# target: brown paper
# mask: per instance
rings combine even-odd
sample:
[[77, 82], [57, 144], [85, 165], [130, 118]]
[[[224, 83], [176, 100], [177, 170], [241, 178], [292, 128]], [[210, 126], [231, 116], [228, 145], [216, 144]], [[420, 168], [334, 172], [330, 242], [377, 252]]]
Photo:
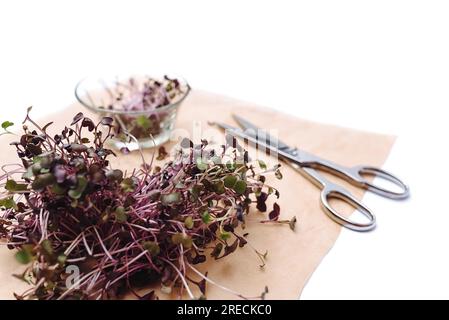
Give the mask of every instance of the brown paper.
[[[233, 254], [220, 261], [211, 260], [198, 268], [202, 271], [208, 271], [211, 279], [220, 284], [247, 296], [257, 296], [262, 292], [265, 286], [269, 287], [268, 299], [297, 299], [313, 272], [338, 238], [341, 227], [329, 219], [320, 207], [319, 190], [296, 171], [284, 165], [282, 171], [284, 177], [281, 181], [271, 176], [267, 181], [280, 190], [281, 219], [289, 219], [293, 216], [297, 216], [298, 221], [295, 233], [285, 225], [275, 225], [261, 224], [257, 222], [265, 218], [263, 214], [255, 212], [250, 214], [245, 232], [249, 233], [248, 239], [252, 246], [263, 252], [268, 251], [266, 265], [262, 270], [259, 266], [260, 262], [254, 252], [249, 246], [239, 249]], [[369, 133], [306, 121], [269, 109], [257, 107], [251, 104], [204, 92], [194, 91], [181, 107], [174, 136], [186, 134], [180, 131], [186, 130], [190, 133], [201, 123], [202, 133], [193, 139], [205, 138], [211, 140], [223, 139], [223, 134], [219, 130], [207, 125], [207, 121], [220, 121], [235, 125], [230, 114], [236, 113], [269, 130], [277, 130], [282, 141], [346, 166], [365, 164], [381, 167], [387, 157], [394, 142], [394, 137]], [[12, 292], [20, 292], [27, 287], [10, 275], [20, 271], [21, 267], [15, 261], [12, 252], [2, 246], [0, 250], [0, 298], [6, 299], [13, 298]], [[134, 153], [127, 156], [121, 156], [112, 162], [115, 168], [131, 169], [140, 165], [140, 156]], [[70, 121], [74, 114], [80, 111], [86, 112], [81, 105], [74, 105], [62, 113], [46, 118], [62, 125]], [[208, 299], [232, 299], [236, 297], [208, 284]], [[3, 147], [0, 156], [0, 165], [16, 160], [15, 149]], [[363, 191], [352, 187], [338, 180], [359, 198], [363, 197]], [[144, 154], [148, 161], [152, 151], [146, 150]], [[2, 137], [0, 144], [5, 147], [5, 141], [10, 138]], [[268, 158], [269, 164], [277, 164], [276, 160]], [[34, 112], [37, 119], [38, 108]]]

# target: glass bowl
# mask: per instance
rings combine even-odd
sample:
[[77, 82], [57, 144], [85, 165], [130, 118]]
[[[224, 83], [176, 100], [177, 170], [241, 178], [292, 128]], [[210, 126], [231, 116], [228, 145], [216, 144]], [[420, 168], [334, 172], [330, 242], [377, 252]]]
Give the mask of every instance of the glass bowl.
[[[116, 76], [108, 78], [85, 78], [78, 83], [75, 89], [75, 96], [79, 103], [96, 114], [101, 118], [107, 116], [113, 118], [117, 125], [115, 134], [112, 140], [112, 145], [119, 150], [125, 148], [131, 151], [146, 148], [150, 148], [158, 146], [169, 140], [172, 131], [175, 125], [178, 109], [189, 93], [191, 89], [187, 82], [183, 79], [178, 77], [167, 77], [170, 79], [175, 79], [179, 82], [178, 94], [168, 100], [161, 106], [147, 110], [135, 110], [135, 108], [127, 110], [115, 107], [123, 100], [128, 99], [133, 102], [133, 96], [127, 97], [126, 94], [134, 94], [144, 87], [150, 77], [141, 75], [136, 76]], [[161, 77], [151, 77], [151, 79], [158, 79], [161, 83], [166, 76]], [[137, 98], [142, 99], [143, 95]]]

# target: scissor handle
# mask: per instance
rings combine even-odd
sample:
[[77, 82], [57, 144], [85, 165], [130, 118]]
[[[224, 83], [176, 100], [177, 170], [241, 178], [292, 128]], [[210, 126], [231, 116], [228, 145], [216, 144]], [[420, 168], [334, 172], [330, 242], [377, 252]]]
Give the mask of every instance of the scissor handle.
[[[382, 169], [376, 167], [368, 166], [357, 166], [352, 168], [353, 172], [357, 178], [358, 182], [365, 188], [370, 191], [384, 197], [398, 200], [408, 198], [410, 193], [409, 187], [400, 179], [394, 175]], [[362, 175], [368, 175], [388, 181], [399, 188], [399, 191], [392, 190], [369, 181]]]
[[[364, 232], [372, 230], [376, 227], [376, 219], [369, 208], [368, 208], [345, 189], [329, 182], [323, 189], [321, 193], [321, 203], [327, 214], [330, 218], [339, 224], [347, 228], [355, 231]], [[365, 223], [361, 223], [357, 222], [345, 217], [332, 207], [329, 201], [331, 199], [337, 199], [344, 202], [348, 204], [365, 216], [369, 221]]]

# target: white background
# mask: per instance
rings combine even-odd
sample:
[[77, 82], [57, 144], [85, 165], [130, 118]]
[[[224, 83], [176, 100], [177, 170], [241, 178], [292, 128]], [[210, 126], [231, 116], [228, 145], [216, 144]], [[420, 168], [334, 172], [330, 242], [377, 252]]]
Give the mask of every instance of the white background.
[[308, 119], [379, 132], [396, 134], [400, 137], [385, 167], [403, 176], [412, 187], [413, 197], [406, 203], [394, 203], [368, 194], [364, 201], [377, 212], [379, 227], [368, 235], [344, 231], [305, 289], [301, 298], [449, 298], [448, 256], [449, 212], [446, 206], [448, 153], [449, 57], [449, 3], [445, 1], [232, 1], [41, 1], [1, 1], [0, 9], [0, 120], [20, 121], [28, 105], [34, 105], [41, 115], [62, 108], [73, 101], [73, 87], [78, 80], [86, 76], [107, 73], [174, 73], [183, 75], [194, 88], [209, 90], [272, 107]]

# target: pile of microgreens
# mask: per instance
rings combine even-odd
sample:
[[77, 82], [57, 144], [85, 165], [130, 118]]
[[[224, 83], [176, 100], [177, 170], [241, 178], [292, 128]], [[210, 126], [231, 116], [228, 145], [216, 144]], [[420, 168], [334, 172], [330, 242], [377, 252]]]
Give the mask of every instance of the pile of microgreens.
[[121, 82], [117, 81], [115, 87], [110, 88], [106, 88], [112, 98], [110, 104], [108, 105], [108, 109], [131, 111], [146, 111], [153, 110], [168, 105], [184, 94], [185, 90], [178, 79], [165, 76], [160, 80], [158, 80], [147, 76], [144, 80], [139, 81], [131, 77], [125, 82]]
[[[159, 112], [158, 109], [171, 104], [177, 101], [188, 92], [189, 87], [181, 84], [180, 80], [166, 76], [161, 79], [157, 79], [150, 77], [146, 77], [142, 79], [137, 79], [132, 77], [123, 82], [117, 81], [114, 86], [108, 87], [104, 87], [110, 98], [104, 107], [110, 110], [116, 110], [123, 111], [123, 115], [119, 118], [127, 132], [138, 139], [147, 138], [160, 134], [162, 129], [161, 125], [170, 114], [169, 112]], [[121, 127], [117, 126], [117, 137], [124, 139], [126, 134], [121, 132]], [[127, 115], [126, 112], [143, 112], [139, 116]]]
[[[161, 167], [154, 165], [152, 160], [130, 174], [111, 167], [108, 158], [115, 153], [104, 146], [112, 136], [113, 119], [105, 117], [97, 124], [80, 113], [75, 116], [70, 126], [64, 128], [61, 133], [52, 136], [46, 132], [51, 123], [41, 127], [29, 115], [30, 107], [23, 125], [23, 135], [13, 144], [22, 163], [2, 166], [3, 172], [0, 176], [0, 208], [0, 238], [4, 238], [9, 249], [16, 250], [16, 259], [27, 266], [23, 274], [16, 276], [31, 285], [29, 290], [20, 295], [15, 294], [17, 299], [114, 299], [131, 292], [141, 299], [157, 299], [154, 291], [141, 295], [137, 292], [151, 284], [159, 283], [164, 294], [176, 293], [180, 298], [186, 294], [192, 299], [206, 297], [206, 283], [212, 284], [243, 299], [264, 298], [267, 289], [258, 297], [246, 297], [215, 282], [196, 268], [210, 256], [217, 260], [223, 259], [248, 243], [247, 234], [240, 235], [237, 227], [244, 226], [251, 205], [255, 203], [259, 211], [268, 212], [266, 201], [270, 194], [280, 197], [278, 191], [265, 183], [265, 177], [256, 171], [247, 154], [232, 137], [218, 152], [203, 141], [197, 146], [186, 138], [181, 142], [173, 161], [169, 161]], [[275, 203], [264, 223], [287, 223], [293, 230], [296, 220], [279, 221], [280, 207]], [[79, 279], [67, 286], [67, 266], [76, 266], [80, 271]], [[275, 172], [280, 179], [278, 167], [268, 170], [263, 162], [258, 163], [264, 172]], [[253, 248], [263, 267], [266, 255]], [[198, 287], [203, 296], [195, 296], [192, 289]], [[158, 158], [162, 159], [168, 154], [161, 148]], [[6, 132], [13, 123], [5, 122], [2, 126]]]

